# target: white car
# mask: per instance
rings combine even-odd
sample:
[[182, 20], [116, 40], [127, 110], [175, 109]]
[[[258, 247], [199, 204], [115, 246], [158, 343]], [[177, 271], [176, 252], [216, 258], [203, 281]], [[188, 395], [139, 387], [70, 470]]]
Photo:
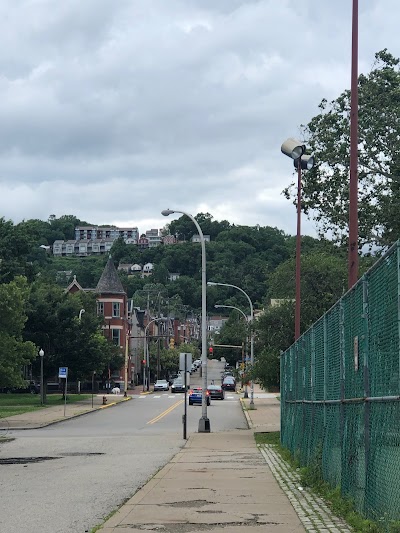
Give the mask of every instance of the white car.
[[155, 384], [154, 385], [154, 391], [169, 391], [169, 384], [167, 380], [157, 380]]

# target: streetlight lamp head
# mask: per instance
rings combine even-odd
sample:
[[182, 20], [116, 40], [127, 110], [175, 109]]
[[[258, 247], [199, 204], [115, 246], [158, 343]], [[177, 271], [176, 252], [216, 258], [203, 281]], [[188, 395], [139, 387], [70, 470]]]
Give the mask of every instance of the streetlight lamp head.
[[212, 286], [214, 286], [218, 284], [215, 282], [209, 281], [208, 280], [207, 285]]
[[[315, 159], [314, 156], [310, 155], [303, 154], [300, 159], [300, 166], [301, 170], [308, 170], [312, 169], [315, 163]], [[298, 168], [299, 158], [298, 158], [293, 161], [295, 169], [297, 169]]]
[[213, 306], [216, 308], [220, 308], [223, 306], [216, 304]]
[[44, 356], [44, 352], [43, 349], [40, 349], [39, 352], [39, 356], [42, 357]]
[[305, 145], [301, 143], [301, 142], [297, 140], [292, 138], [288, 138], [281, 146], [281, 152], [287, 156], [292, 158], [297, 159], [303, 155], [305, 151]]
[[169, 209], [165, 209], [167, 210], [164, 210], [160, 213], [164, 216], [169, 216], [169, 215], [174, 213], [176, 211]]

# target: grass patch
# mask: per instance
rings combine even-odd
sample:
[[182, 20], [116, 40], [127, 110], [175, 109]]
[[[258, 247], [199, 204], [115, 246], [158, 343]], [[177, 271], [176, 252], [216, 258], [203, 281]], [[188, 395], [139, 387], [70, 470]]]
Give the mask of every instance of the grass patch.
[[291, 455], [290, 451], [282, 446], [280, 442], [280, 432], [260, 433], [254, 433], [256, 443], [260, 445], [272, 445], [281, 456], [300, 477], [302, 485], [308, 488], [322, 498], [335, 515], [342, 518], [353, 528], [356, 533], [400, 533], [400, 526], [398, 521], [387, 524], [379, 524], [371, 520], [366, 519], [355, 510], [354, 502], [351, 499], [343, 497], [339, 487], [332, 487], [322, 479], [320, 461], [317, 455], [316, 460], [309, 467], [301, 467], [298, 458]]
[[[47, 408], [53, 406], [64, 404], [64, 400], [61, 394], [47, 395], [46, 403], [43, 407], [40, 403], [41, 400], [40, 395], [24, 394], [14, 393], [16, 394], [0, 394], [0, 418], [3, 418]], [[71, 404], [78, 403], [91, 397], [91, 394], [68, 394], [66, 403]]]

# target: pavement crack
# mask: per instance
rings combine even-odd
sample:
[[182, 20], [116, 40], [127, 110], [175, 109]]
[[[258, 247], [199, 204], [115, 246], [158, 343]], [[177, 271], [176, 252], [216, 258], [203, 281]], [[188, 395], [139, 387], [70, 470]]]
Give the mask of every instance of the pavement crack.
[[210, 502], [206, 500], [193, 500], [189, 501], [182, 501], [163, 504], [164, 506], [169, 507], [179, 507], [183, 508], [188, 507], [202, 507], [205, 505], [214, 505], [214, 502]]
[[20, 464], [37, 463], [52, 460], [59, 459], [58, 457], [20, 457], [16, 458], [0, 458], [0, 465]]
[[269, 525], [276, 526], [283, 524], [279, 522], [268, 521], [261, 523], [256, 522], [257, 518], [247, 520], [232, 522], [218, 522], [203, 524], [188, 522], [184, 523], [180, 522], [164, 524], [126, 524], [114, 527], [116, 532], [120, 528], [125, 528], [129, 527], [131, 531], [162, 531], [166, 533], [191, 533], [194, 529], [198, 532], [214, 531], [216, 528], [221, 529], [244, 526], [251, 529], [256, 532], [258, 531], [265, 532], [265, 527]]

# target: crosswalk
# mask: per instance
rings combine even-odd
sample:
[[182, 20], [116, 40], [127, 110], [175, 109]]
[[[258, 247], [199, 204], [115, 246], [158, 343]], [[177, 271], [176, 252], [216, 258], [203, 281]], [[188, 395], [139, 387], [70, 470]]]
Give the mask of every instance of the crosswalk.
[[[155, 400], [162, 399], [175, 399], [180, 398], [185, 396], [177, 394], [179, 395], [174, 394], [174, 395], [165, 394], [161, 395], [148, 394], [138, 395], [138, 399], [143, 399], [141, 400], [148, 399], [148, 400], [155, 399]], [[225, 400], [238, 400], [239, 397], [236, 395], [225, 395]], [[211, 400], [214, 401], [221, 401], [219, 400]]]

